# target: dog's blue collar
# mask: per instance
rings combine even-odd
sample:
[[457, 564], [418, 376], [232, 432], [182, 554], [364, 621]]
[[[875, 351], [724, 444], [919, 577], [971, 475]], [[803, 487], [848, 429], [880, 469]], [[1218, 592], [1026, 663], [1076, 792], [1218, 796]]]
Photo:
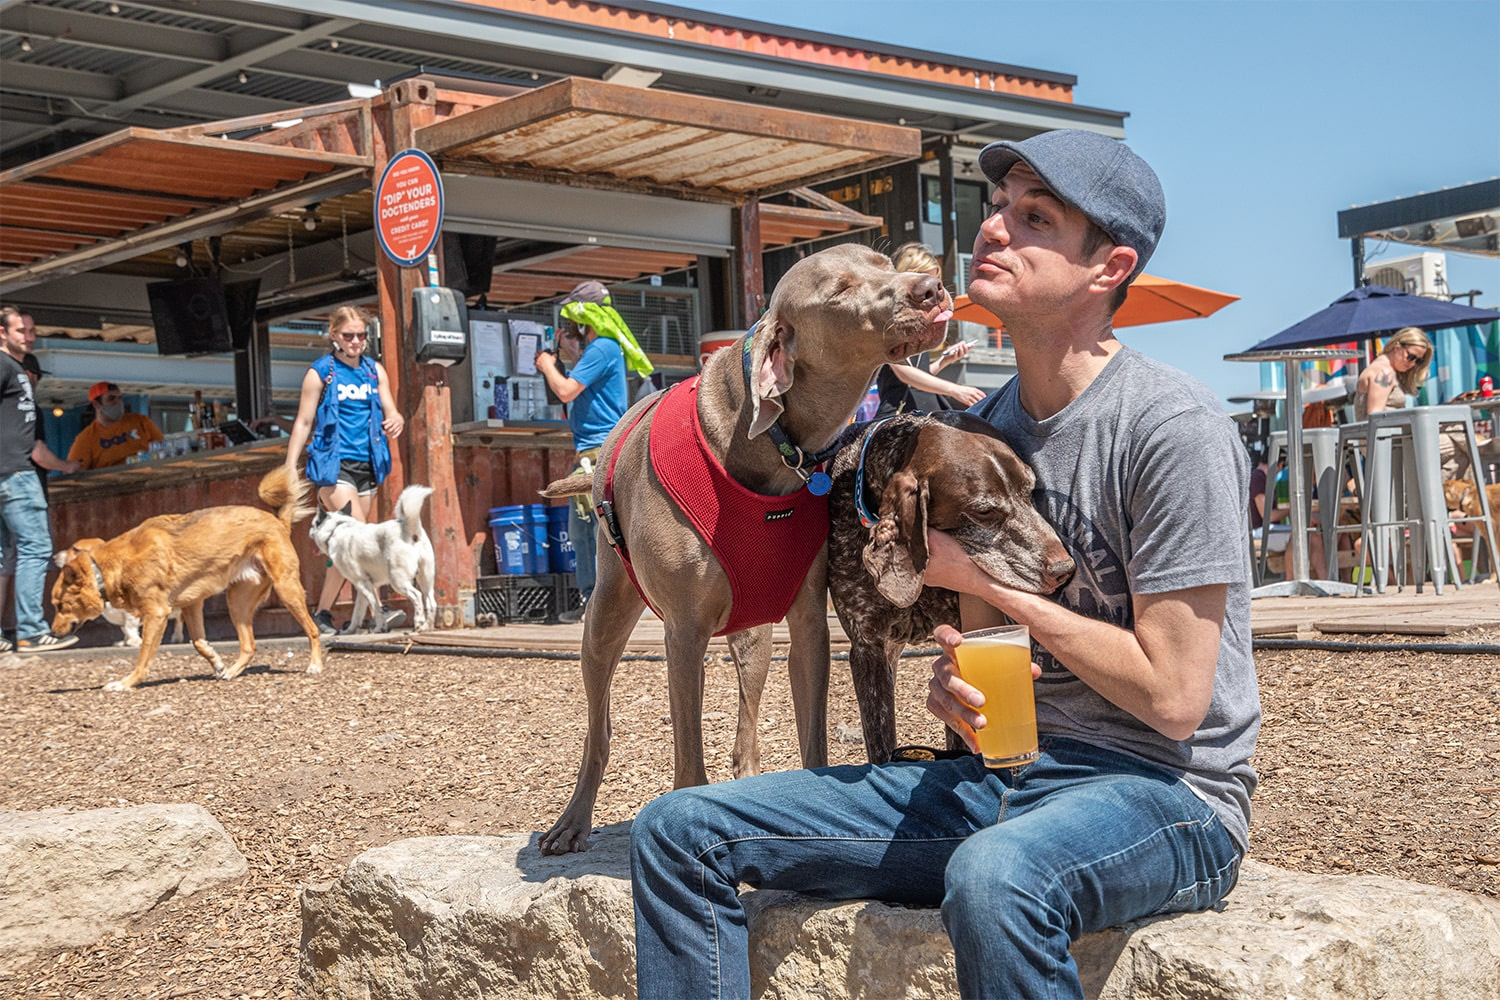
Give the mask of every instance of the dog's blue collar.
[[[822, 451], [810, 453], [805, 451], [789, 439], [781, 427], [778, 419], [766, 430], [784, 464], [804, 480], [810, 492], [818, 496], [826, 495], [831, 487], [831, 478], [821, 468], [838, 451], [837, 442]], [[751, 357], [752, 342], [759, 323], [758, 319], [743, 339], [742, 360], [744, 374], [748, 391], [753, 394], [755, 389]]]
[[891, 418], [887, 417], [873, 422], [866, 431], [861, 446], [855, 481], [855, 507], [862, 526], [866, 528], [873, 527], [879, 520], [871, 513], [865, 502], [865, 469], [867, 449], [877, 430]]

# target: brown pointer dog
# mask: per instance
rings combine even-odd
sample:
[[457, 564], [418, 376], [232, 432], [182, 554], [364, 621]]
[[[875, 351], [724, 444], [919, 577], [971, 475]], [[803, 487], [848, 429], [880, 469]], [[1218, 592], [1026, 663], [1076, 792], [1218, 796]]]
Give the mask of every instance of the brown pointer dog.
[[[697, 411], [710, 450], [734, 481], [758, 494], [789, 495], [803, 488], [804, 478], [785, 463], [767, 432], [779, 419], [781, 432], [805, 453], [827, 449], [851, 417], [878, 367], [934, 347], [942, 340], [952, 301], [936, 277], [895, 271], [886, 255], [859, 245], [843, 245], [815, 253], [794, 265], [776, 287], [766, 314], [750, 335], [752, 384], [746, 384], [741, 342], [710, 355], [700, 378]], [[701, 725], [704, 656], [709, 639], [730, 620], [732, 588], [722, 567], [659, 481], [648, 455], [648, 433], [654, 410], [625, 439], [615, 471], [613, 505], [638, 581], [664, 622], [674, 746], [674, 788], [706, 784]], [[600, 525], [597, 586], [586, 615], [581, 654], [589, 722], [575, 791], [563, 814], [539, 842], [543, 854], [585, 850], [591, 830], [593, 807], [610, 751], [609, 687], [623, 649], [645, 605]], [[792, 637], [788, 664], [803, 765], [826, 764], [826, 706], [829, 664], [825, 546], [808, 570], [786, 619]], [[736, 777], [759, 772], [758, 709], [769, 666], [771, 626], [740, 629], [726, 638], [740, 678], [740, 709], [732, 762]], [[603, 498], [608, 466], [620, 438], [650, 401], [641, 401], [627, 413], [602, 447], [591, 485], [596, 504]], [[544, 495], [555, 497], [588, 492], [590, 477], [574, 476], [550, 485]]]
[[1037, 593], [1051, 593], [1070, 578], [1075, 567], [1054, 530], [1031, 504], [1035, 476], [986, 420], [962, 412], [929, 414], [905, 414], [851, 429], [852, 440], [834, 457], [828, 568], [830, 595], [843, 628], [851, 641], [850, 664], [869, 761], [886, 762], [895, 748], [894, 685], [898, 658], [907, 644], [930, 636], [937, 624], [959, 622], [958, 594], [923, 585], [929, 528], [949, 532], [980, 568], [1006, 586]]
[[[310, 638], [309, 674], [321, 672], [322, 658], [318, 630], [307, 609], [305, 592], [300, 582], [298, 558], [291, 541], [290, 526], [313, 513], [306, 500], [310, 485], [300, 477], [278, 466], [259, 483], [259, 497], [277, 513], [246, 506], [209, 507], [192, 513], [154, 516], [108, 542], [71, 547], [51, 593], [56, 613], [51, 630], [60, 636], [103, 612], [105, 601], [142, 619], [142, 640], [133, 672], [105, 686], [107, 691], [127, 690], [144, 680], [150, 662], [159, 647], [170, 612], [180, 608], [193, 647], [212, 665], [216, 677], [226, 680], [236, 677], [248, 664], [254, 652], [253, 615], [272, 588]], [[202, 601], [223, 591], [239, 638], [239, 656], [228, 668], [204, 637]]]

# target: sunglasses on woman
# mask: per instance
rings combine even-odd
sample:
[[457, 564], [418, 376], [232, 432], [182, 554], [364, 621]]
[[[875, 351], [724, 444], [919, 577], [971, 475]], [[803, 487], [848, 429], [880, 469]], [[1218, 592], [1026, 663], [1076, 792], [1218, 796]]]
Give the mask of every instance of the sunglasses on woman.
[[1426, 358], [1426, 352], [1410, 348], [1403, 349], [1407, 360], [1415, 364], [1422, 363]]

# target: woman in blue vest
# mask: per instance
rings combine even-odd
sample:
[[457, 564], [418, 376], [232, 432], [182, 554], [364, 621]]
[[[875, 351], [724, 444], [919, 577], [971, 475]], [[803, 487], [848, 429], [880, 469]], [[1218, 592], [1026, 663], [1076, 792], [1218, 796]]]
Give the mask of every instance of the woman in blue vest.
[[[317, 486], [319, 503], [325, 511], [338, 511], [349, 505], [352, 516], [363, 523], [369, 520], [377, 488], [391, 469], [389, 441], [400, 436], [405, 422], [397, 410], [384, 366], [363, 354], [368, 343], [369, 316], [356, 307], [344, 306], [334, 310], [329, 322], [331, 352], [313, 362], [302, 382], [298, 411], [290, 436], [285, 466], [295, 472], [297, 460], [306, 446], [305, 476]], [[330, 612], [345, 579], [330, 562], [314, 616], [323, 635], [337, 634]]]

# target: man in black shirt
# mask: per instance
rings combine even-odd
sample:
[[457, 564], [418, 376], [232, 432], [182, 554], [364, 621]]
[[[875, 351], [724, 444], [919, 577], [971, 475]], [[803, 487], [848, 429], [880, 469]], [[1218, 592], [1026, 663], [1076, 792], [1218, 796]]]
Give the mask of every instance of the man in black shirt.
[[[52, 455], [36, 435], [38, 416], [32, 380], [22, 362], [27, 350], [21, 314], [11, 307], [0, 308], [0, 553], [13, 541], [15, 548], [16, 650], [25, 654], [69, 647], [78, 641], [76, 636], [56, 637], [51, 634], [42, 615], [43, 591], [52, 549], [45, 498], [32, 459]], [[11, 643], [0, 638], [0, 652], [9, 652]]]

